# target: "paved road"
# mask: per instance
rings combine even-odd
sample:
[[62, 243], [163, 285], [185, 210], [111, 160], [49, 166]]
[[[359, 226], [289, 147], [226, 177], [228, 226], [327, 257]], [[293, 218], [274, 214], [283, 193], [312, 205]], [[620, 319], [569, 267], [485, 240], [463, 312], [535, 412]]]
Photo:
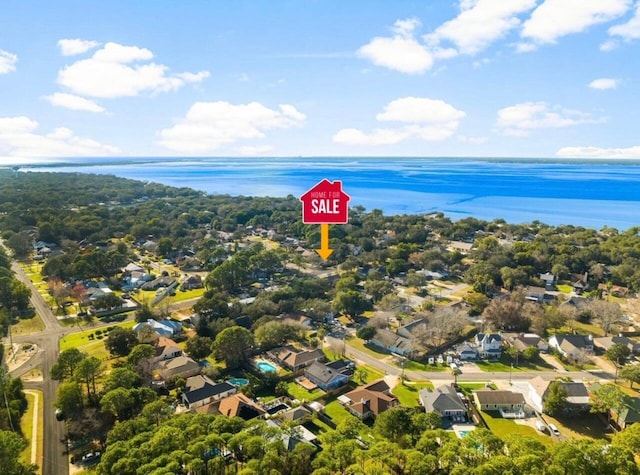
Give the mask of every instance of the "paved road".
[[[505, 372], [465, 372], [463, 365], [462, 373], [457, 377], [458, 381], [491, 381], [500, 380], [507, 381], [528, 380], [540, 376], [546, 379], [553, 379], [557, 377], [567, 377], [577, 380], [598, 380], [602, 379], [613, 380], [613, 375], [607, 372], [598, 370], [574, 372], [544, 371], [536, 372], [523, 371]], [[401, 375], [402, 369], [396, 366], [383, 361], [347, 344], [345, 349], [346, 355], [356, 359], [389, 375]], [[449, 371], [426, 372], [424, 371], [405, 371], [405, 375], [411, 380], [453, 381], [453, 377]], [[329, 341], [336, 340], [329, 336], [327, 338]]]
[[48, 305], [19, 265], [14, 262], [11, 267], [17, 278], [28, 286], [32, 290], [31, 303], [45, 324], [45, 329], [37, 333], [13, 338], [14, 342], [35, 343], [39, 349], [37, 355], [11, 373], [15, 377], [19, 377], [37, 366], [43, 373], [43, 382], [25, 382], [25, 388], [42, 390], [43, 395], [44, 423], [43, 446], [43, 475], [67, 475], [69, 470], [68, 457], [65, 452], [66, 427], [64, 423], [56, 420], [54, 404], [58, 383], [49, 377], [50, 369], [57, 359], [59, 352], [58, 344], [60, 337], [72, 331], [60, 326], [55, 316]]

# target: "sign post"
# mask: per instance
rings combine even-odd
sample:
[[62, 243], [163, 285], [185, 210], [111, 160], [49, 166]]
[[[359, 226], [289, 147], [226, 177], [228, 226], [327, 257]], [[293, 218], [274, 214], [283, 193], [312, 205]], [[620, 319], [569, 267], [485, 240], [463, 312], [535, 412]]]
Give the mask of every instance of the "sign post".
[[320, 224], [321, 238], [321, 248], [316, 251], [324, 261], [334, 252], [329, 247], [329, 224], [348, 224], [348, 203], [350, 199], [349, 195], [342, 191], [342, 182], [337, 180], [332, 183], [327, 179], [323, 179], [299, 198], [302, 203], [302, 220], [304, 224]]

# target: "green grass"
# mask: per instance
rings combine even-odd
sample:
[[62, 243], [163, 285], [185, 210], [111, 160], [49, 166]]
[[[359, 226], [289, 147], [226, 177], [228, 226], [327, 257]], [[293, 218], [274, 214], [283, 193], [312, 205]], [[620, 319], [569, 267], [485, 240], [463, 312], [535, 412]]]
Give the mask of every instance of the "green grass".
[[[88, 337], [93, 334], [94, 335], [97, 330], [101, 330], [103, 335], [105, 334], [106, 327], [102, 328], [91, 328], [69, 334], [64, 337], [60, 340], [60, 351], [72, 348], [79, 348], [86, 352], [86, 347], [90, 347], [94, 349], [93, 347], [102, 345], [104, 348], [103, 339], [94, 338], [93, 340]], [[109, 326], [117, 326], [125, 328], [132, 328], [136, 323], [135, 321], [125, 321], [127, 322], [114, 323]]]
[[561, 434], [566, 437], [576, 439], [580, 439], [587, 438], [601, 440], [609, 440], [612, 435], [605, 432], [603, 422], [594, 414], [585, 414], [578, 417], [554, 418], [546, 414], [545, 417], [548, 423], [554, 423], [558, 428]]
[[363, 369], [365, 372], [364, 383], [359, 380], [358, 381], [354, 380], [354, 384], [367, 384], [384, 378], [385, 374], [381, 371], [377, 369], [367, 365], [358, 365], [358, 369]]
[[355, 417], [344, 408], [337, 400], [333, 400], [325, 405], [325, 412], [333, 421], [337, 426], [343, 421], [347, 419]]
[[489, 361], [481, 360], [476, 362], [477, 366], [482, 370], [488, 372], [503, 372], [542, 371], [548, 371], [554, 369], [540, 358], [534, 361], [527, 361], [520, 357], [517, 363], [508, 354], [503, 353], [499, 361]]
[[556, 286], [558, 291], [567, 294], [571, 294], [573, 291], [573, 289], [571, 285], [565, 284], [560, 284]]
[[470, 394], [474, 391], [483, 389], [487, 388], [485, 383], [458, 383], [464, 394]]
[[511, 366], [512, 365], [501, 361], [486, 361], [480, 360], [475, 363], [482, 371], [489, 372], [519, 372], [527, 370], [521, 367]]
[[409, 360], [405, 366], [405, 371], [415, 371], [434, 372], [445, 371], [449, 369], [449, 366], [444, 364], [440, 365], [436, 364], [432, 365], [425, 363]]
[[288, 392], [292, 397], [301, 401], [313, 401], [325, 395], [324, 391], [317, 388], [311, 391], [307, 390], [294, 381], [288, 384]]
[[356, 337], [351, 337], [346, 339], [347, 345], [354, 347], [356, 349], [366, 353], [373, 357], [378, 358], [382, 358], [390, 354], [389, 352], [381, 349], [379, 350], [375, 349], [371, 346], [366, 346], [364, 340]]
[[497, 436], [501, 438], [509, 435], [530, 436], [546, 444], [551, 444], [553, 441], [551, 437], [541, 434], [532, 427], [527, 425], [519, 424], [510, 419], [505, 419], [496, 414], [495, 415], [487, 412], [481, 412], [482, 416], [491, 431]]
[[397, 396], [401, 404], [402, 405], [408, 407], [415, 407], [419, 405], [419, 391], [424, 388], [433, 389], [433, 385], [429, 382], [408, 382], [404, 384], [398, 384], [391, 392]]
[[45, 329], [45, 326], [40, 316], [36, 314], [30, 318], [20, 318], [16, 324], [12, 325], [11, 332], [13, 336], [26, 335], [39, 332]]
[[[20, 455], [20, 459], [26, 463], [31, 464], [31, 448], [33, 443], [37, 443], [36, 454], [36, 463], [41, 466], [42, 455], [43, 451], [43, 435], [44, 431], [43, 422], [43, 396], [41, 391], [31, 390], [25, 394], [28, 406], [27, 410], [22, 417], [20, 421], [20, 427], [26, 441], [27, 445]], [[37, 441], [32, 441], [34, 405], [35, 397], [31, 392], [38, 392], [38, 413]], [[37, 473], [43, 473], [40, 466]]]

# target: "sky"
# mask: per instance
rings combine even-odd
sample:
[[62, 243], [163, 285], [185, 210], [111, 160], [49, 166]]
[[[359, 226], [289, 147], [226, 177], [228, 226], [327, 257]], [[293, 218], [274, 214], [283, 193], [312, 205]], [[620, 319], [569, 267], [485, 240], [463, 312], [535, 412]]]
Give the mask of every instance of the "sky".
[[128, 1], [6, 0], [0, 10], [0, 164], [60, 157], [211, 156], [263, 156], [267, 157], [346, 156], [640, 158], [640, 0], [380, 0]]

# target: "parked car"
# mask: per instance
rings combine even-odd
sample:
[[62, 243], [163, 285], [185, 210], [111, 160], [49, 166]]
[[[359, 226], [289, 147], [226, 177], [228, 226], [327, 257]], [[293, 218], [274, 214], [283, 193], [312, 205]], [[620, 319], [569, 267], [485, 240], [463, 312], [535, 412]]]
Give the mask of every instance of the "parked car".
[[90, 463], [96, 461], [100, 458], [101, 454], [101, 452], [97, 451], [95, 452], [91, 452], [86, 454], [82, 456], [81, 461], [84, 463]]
[[552, 423], [550, 423], [549, 426], [549, 428], [552, 434], [556, 436], [560, 436], [561, 435], [560, 432], [556, 426]]
[[536, 428], [541, 432], [546, 433], [547, 431], [547, 427], [543, 421], [539, 420], [537, 420], [536, 423]]
[[56, 408], [55, 411], [55, 416], [58, 421], [60, 421], [64, 420], [64, 415], [63, 411], [59, 408]]

